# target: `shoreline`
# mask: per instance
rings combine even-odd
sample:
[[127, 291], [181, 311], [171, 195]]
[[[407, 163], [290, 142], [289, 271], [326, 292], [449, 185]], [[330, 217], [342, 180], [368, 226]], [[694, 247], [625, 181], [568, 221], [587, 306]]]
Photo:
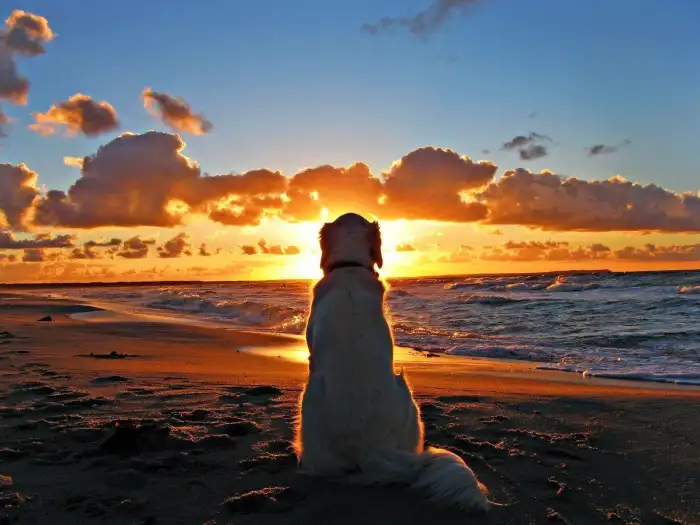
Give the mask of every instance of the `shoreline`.
[[[292, 445], [298, 398], [307, 376], [307, 363], [273, 356], [280, 351], [307, 351], [299, 338], [266, 333], [229, 330], [99, 312], [93, 306], [62, 300], [0, 296], [0, 504], [0, 522], [33, 525], [37, 523], [122, 525], [126, 523], [315, 525], [319, 523], [381, 525], [388, 523], [457, 525], [466, 522], [461, 514], [437, 508], [405, 487], [351, 487], [306, 478], [298, 472]], [[590, 525], [608, 521], [649, 525], [694, 525], [700, 515], [700, 456], [699, 390], [627, 381], [585, 379], [562, 372], [535, 370], [531, 364], [444, 356], [403, 363], [425, 424], [427, 443], [459, 453], [502, 506], [467, 521], [474, 524], [572, 523]], [[54, 321], [39, 321], [49, 314]]]
[[[492, 377], [504, 377], [521, 380], [564, 383], [595, 388], [627, 388], [635, 390], [700, 392], [700, 385], [634, 377], [618, 377], [584, 373], [580, 371], [558, 369], [543, 361], [531, 361], [501, 358], [487, 358], [428, 352], [407, 347], [395, 346], [394, 351], [394, 360], [397, 367], [405, 366], [407, 370], [427, 374], [444, 374], [447, 367], [449, 375], [475, 374]], [[30, 300], [62, 303], [67, 308], [74, 310], [67, 314], [71, 319], [91, 323], [161, 323], [242, 334], [250, 334], [259, 341], [269, 338], [276, 343], [280, 343], [279, 349], [267, 343], [260, 346], [242, 347], [237, 349], [265, 359], [281, 358], [292, 363], [307, 365], [308, 353], [303, 335], [251, 329], [230, 325], [215, 320], [196, 318], [185, 313], [162, 311], [145, 307], [136, 308], [127, 303], [104, 301], [77, 301], [72, 299], [47, 297], [14, 293], [4, 293], [0, 292], [0, 298], [10, 295], [16, 301]]]

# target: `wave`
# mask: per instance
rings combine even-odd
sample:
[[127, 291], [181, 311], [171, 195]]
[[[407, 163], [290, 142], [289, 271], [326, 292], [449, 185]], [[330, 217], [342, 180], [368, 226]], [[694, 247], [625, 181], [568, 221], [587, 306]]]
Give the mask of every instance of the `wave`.
[[455, 346], [445, 351], [446, 354], [453, 355], [473, 357], [503, 359], [511, 359], [541, 362], [550, 362], [558, 360], [558, 356], [549, 349], [531, 345], [482, 343], [480, 344]]
[[596, 283], [586, 283], [572, 282], [564, 277], [558, 277], [555, 282], [549, 285], [545, 288], [547, 291], [566, 292], [577, 292], [597, 289], [601, 286]]
[[510, 304], [524, 301], [524, 299], [517, 299], [509, 297], [491, 294], [487, 295], [471, 294], [472, 295], [463, 296], [452, 302], [454, 303], [465, 304], [476, 304], [497, 306]]
[[271, 305], [248, 300], [241, 301], [221, 300], [202, 298], [197, 295], [183, 295], [158, 298], [146, 303], [147, 307], [165, 310], [209, 315], [234, 321], [243, 325], [276, 329], [280, 331], [298, 333], [302, 332], [305, 321], [305, 312], [296, 308]]
[[700, 285], [695, 285], [693, 286], [681, 286], [677, 289], [677, 293], [682, 294], [700, 294]]

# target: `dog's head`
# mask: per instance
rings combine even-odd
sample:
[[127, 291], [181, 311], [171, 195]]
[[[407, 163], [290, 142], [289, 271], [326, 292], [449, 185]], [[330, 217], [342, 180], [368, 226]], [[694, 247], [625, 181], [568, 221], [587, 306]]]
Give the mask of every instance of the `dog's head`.
[[341, 263], [350, 263], [359, 264], [371, 269], [376, 265], [380, 269], [383, 264], [381, 248], [381, 236], [378, 222], [370, 222], [361, 216], [354, 213], [346, 213], [332, 222], [324, 224], [320, 231], [321, 262], [320, 267], [326, 272], [334, 265]]

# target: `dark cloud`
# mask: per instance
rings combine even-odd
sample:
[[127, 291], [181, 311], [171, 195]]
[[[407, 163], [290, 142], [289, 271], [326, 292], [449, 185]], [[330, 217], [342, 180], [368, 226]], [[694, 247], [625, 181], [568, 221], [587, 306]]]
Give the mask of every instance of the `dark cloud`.
[[102, 247], [117, 247], [121, 246], [122, 240], [118, 238], [113, 238], [106, 240], [90, 240], [85, 243], [84, 246], [89, 248]]
[[148, 257], [150, 246], [155, 244], [155, 240], [151, 239], [144, 239], [137, 235], [124, 241], [121, 250], [115, 253], [119, 257], [130, 259], [140, 259]]
[[73, 249], [69, 257], [70, 259], [77, 260], [87, 260], [101, 259], [105, 256], [93, 248], [89, 247], [87, 244], [82, 247]]
[[398, 245], [397, 245], [395, 249], [398, 252], [411, 252], [415, 251], [415, 250], [414, 246], [408, 243], [402, 243]]
[[546, 147], [542, 145], [537, 144], [533, 144], [519, 150], [519, 156], [521, 160], [532, 160], [544, 157], [544, 156], [548, 155], [548, 151]]
[[31, 239], [17, 240], [11, 231], [0, 229], [0, 249], [16, 249], [39, 248], [71, 248], [75, 246], [74, 240], [76, 236], [70, 235], [59, 235], [55, 237], [50, 234], [37, 234]]
[[551, 142], [551, 138], [547, 136], [532, 131], [528, 136], [519, 135], [504, 143], [500, 149], [510, 151], [517, 150], [521, 160], [532, 160], [544, 157], [548, 154], [547, 147], [540, 143], [546, 141]]
[[52, 40], [54, 36], [46, 18], [19, 10], [14, 10], [6, 21], [6, 28], [0, 35], [11, 52], [26, 56], [34, 56], [45, 53], [45, 49], [44, 44]]
[[48, 260], [47, 254], [41, 249], [25, 249], [22, 259], [23, 262], [34, 263], [43, 262]]
[[219, 248], [212, 252], [208, 247], [206, 243], [202, 243], [199, 248], [198, 252], [199, 256], [203, 256], [206, 257], [215, 255], [220, 253], [221, 252], [221, 248]]
[[70, 97], [67, 101], [61, 102], [53, 106], [45, 113], [32, 113], [36, 123], [28, 127], [46, 136], [55, 133], [58, 126], [65, 126], [70, 134], [81, 133], [86, 136], [91, 137], [115, 130], [120, 126], [115, 109], [107, 101], [96, 101], [86, 95], [78, 93]]
[[270, 255], [296, 255], [300, 254], [299, 248], [295, 246], [270, 245], [265, 239], [259, 239], [257, 246], [245, 245], [240, 246], [241, 252], [245, 255], [267, 254]]
[[424, 10], [412, 16], [396, 17], [386, 17], [373, 24], [364, 24], [361, 28], [362, 31], [370, 35], [376, 35], [395, 28], [401, 28], [406, 29], [412, 34], [416, 36], [423, 37], [430, 35], [440, 29], [451, 17], [454, 12], [459, 10], [464, 12], [469, 5], [473, 4], [478, 0], [433, 0], [431, 4]]
[[187, 103], [183, 99], [161, 92], [156, 92], [147, 87], [142, 94], [144, 106], [151, 114], [162, 119], [165, 124], [174, 130], [200, 135], [208, 132], [212, 129], [212, 125], [202, 114], [195, 114]]
[[511, 224], [547, 230], [592, 231], [646, 231], [689, 232], [700, 231], [700, 197], [691, 193], [677, 194], [666, 190], [654, 184], [642, 185], [630, 182], [621, 177], [616, 177], [602, 181], [585, 181], [573, 177], [567, 178], [545, 171], [538, 174], [522, 169], [507, 171], [498, 181], [491, 184], [477, 197], [487, 204], [489, 213], [485, 222], [489, 224]]
[[185, 256], [191, 256], [192, 254], [190, 237], [186, 232], [180, 233], [157, 248], [158, 256], [162, 258], [177, 258]]
[[588, 155], [593, 156], [604, 154], [608, 154], [616, 152], [621, 148], [629, 145], [632, 141], [626, 140], [621, 143], [617, 145], [611, 145], [597, 144], [586, 148]]
[[7, 226], [14, 230], [23, 230], [27, 228], [31, 219], [31, 214], [35, 203], [39, 196], [39, 192], [36, 186], [38, 175], [24, 164], [14, 165], [6, 163], [0, 163], [0, 227]]
[[11, 264], [16, 262], [18, 257], [14, 254], [8, 254], [0, 253], [0, 264]]
[[21, 75], [18, 70], [12, 54], [5, 41], [0, 37], [0, 99], [4, 99], [14, 104], [22, 105], [26, 105], [30, 86], [29, 80]]

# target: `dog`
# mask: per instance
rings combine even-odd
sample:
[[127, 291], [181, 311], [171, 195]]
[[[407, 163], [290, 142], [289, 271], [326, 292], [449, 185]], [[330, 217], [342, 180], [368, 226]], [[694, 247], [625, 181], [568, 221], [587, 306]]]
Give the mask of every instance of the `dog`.
[[431, 447], [424, 450], [424, 429], [419, 410], [403, 372], [395, 374], [393, 359], [393, 335], [384, 311], [386, 287], [373, 267], [381, 269], [383, 264], [379, 223], [348, 212], [320, 229], [321, 265], [324, 275], [314, 286], [305, 337], [309, 350], [309, 377], [300, 398], [295, 444], [300, 471], [308, 475], [362, 485], [407, 484], [419, 490], [435, 502], [467, 512], [488, 510], [490, 504], [486, 489], [460, 457], [446, 450]]

